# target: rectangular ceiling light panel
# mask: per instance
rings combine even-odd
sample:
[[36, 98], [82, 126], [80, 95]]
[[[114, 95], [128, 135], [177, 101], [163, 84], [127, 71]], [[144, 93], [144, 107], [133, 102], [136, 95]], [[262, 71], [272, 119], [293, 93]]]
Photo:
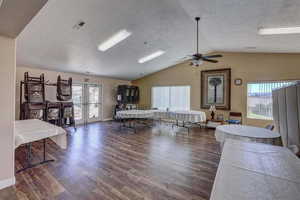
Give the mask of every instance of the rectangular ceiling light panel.
[[260, 28], [258, 31], [259, 34], [262, 35], [268, 35], [285, 34], [299, 34], [300, 32], [300, 27], [284, 27], [280, 28]]
[[111, 37], [99, 45], [98, 48], [99, 51], [103, 51], [103, 52], [107, 50], [124, 40], [129, 37], [132, 33], [124, 29], [125, 30], [122, 30], [115, 34]]
[[165, 52], [165, 51], [160, 50], [158, 51], [153, 53], [138, 60], [139, 63], [144, 63], [154, 59], [166, 53]]

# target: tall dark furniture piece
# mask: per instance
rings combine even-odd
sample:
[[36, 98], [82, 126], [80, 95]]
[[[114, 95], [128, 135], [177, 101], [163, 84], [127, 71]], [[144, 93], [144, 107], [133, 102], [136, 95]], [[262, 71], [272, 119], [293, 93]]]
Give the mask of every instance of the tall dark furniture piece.
[[139, 88], [136, 86], [124, 85], [120, 85], [119, 87], [118, 85], [117, 96], [117, 100], [118, 104], [137, 104], [139, 101]]
[[139, 102], [139, 89], [137, 86], [125, 85], [119, 85], [117, 91], [117, 104], [115, 107], [114, 115], [117, 111], [129, 109], [136, 109]]

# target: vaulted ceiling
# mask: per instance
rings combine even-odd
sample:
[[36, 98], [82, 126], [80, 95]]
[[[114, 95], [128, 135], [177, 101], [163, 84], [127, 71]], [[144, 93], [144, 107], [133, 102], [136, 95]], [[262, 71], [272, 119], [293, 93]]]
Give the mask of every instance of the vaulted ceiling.
[[[261, 36], [257, 34], [258, 27], [300, 26], [300, 0], [253, 0], [249, 1], [237, 0], [109, 0], [50, 0], [19, 36], [17, 46], [17, 64], [61, 71], [88, 73], [131, 80], [173, 65], [186, 55], [195, 52], [195, 27], [194, 16], [201, 16], [200, 29], [200, 51], [204, 53], [215, 51], [260, 52], [300, 52], [300, 35]], [[126, 29], [132, 32], [132, 36], [105, 52], [98, 51], [97, 46], [102, 42], [121, 29]], [[163, 50], [167, 53], [152, 61], [142, 64], [137, 63], [138, 59], [158, 50]], [[85, 26], [79, 30], [72, 27], [80, 21], [86, 22]]]
[[2, 35], [13, 38], [17, 37], [20, 33], [31, 20], [37, 13], [45, 4], [48, 0], [21, 0], [23, 1], [17, 0], [0, 0], [0, 35]]

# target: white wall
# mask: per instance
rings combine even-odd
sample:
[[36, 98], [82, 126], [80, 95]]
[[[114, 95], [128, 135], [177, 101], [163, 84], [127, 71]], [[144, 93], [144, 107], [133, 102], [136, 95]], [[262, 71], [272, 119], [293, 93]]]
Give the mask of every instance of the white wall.
[[1, 96], [0, 101], [0, 161], [0, 189], [1, 189], [14, 183], [14, 126], [13, 122], [15, 118], [15, 105], [14, 101], [15, 97], [15, 86], [16, 54], [15, 41], [16, 40], [0, 36], [0, 92]]
[[[90, 76], [72, 73], [66, 73], [54, 71], [46, 70], [39, 69], [30, 67], [19, 66], [17, 67], [16, 84], [16, 119], [19, 119], [19, 107], [20, 103], [19, 96], [20, 92], [19, 91], [20, 81], [24, 80], [24, 73], [29, 71], [30, 76], [38, 76], [44, 72], [46, 82], [48, 80], [53, 83], [56, 83], [58, 75], [61, 75], [63, 79], [68, 79], [66, 78], [72, 77], [74, 83], [82, 83], [85, 79], [89, 79], [90, 83], [102, 84], [103, 88], [103, 120], [111, 119], [113, 115], [114, 106], [116, 105], [116, 89], [118, 85], [125, 84], [130, 84], [130, 81], [127, 81], [96, 76]], [[56, 88], [47, 87], [46, 92], [46, 100], [56, 101]]]

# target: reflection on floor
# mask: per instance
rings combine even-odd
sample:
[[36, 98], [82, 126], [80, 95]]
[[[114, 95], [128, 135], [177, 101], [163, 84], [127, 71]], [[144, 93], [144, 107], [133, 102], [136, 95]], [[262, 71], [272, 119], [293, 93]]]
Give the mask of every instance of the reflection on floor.
[[[85, 127], [79, 127], [76, 133], [72, 133], [68, 138], [69, 145], [66, 151], [61, 150], [50, 141], [48, 141], [48, 156], [56, 160], [52, 163], [34, 168], [16, 175], [16, 186], [0, 191], [0, 198], [7, 199], [37, 200], [42, 199], [79, 199], [83, 200], [108, 199], [124, 199], [128, 200], [143, 199], [180, 199], [184, 200], [191, 199], [209, 199], [210, 194], [220, 157], [220, 151], [212, 130], [194, 128], [188, 136], [185, 130], [172, 130], [171, 126], [164, 124], [149, 128], [139, 129], [136, 134], [126, 129], [119, 130], [119, 124], [114, 122], [104, 122], [89, 125]], [[21, 147], [16, 152], [16, 168], [20, 168], [24, 161], [25, 149]], [[34, 158], [42, 158], [42, 143], [36, 142], [33, 149]]]

